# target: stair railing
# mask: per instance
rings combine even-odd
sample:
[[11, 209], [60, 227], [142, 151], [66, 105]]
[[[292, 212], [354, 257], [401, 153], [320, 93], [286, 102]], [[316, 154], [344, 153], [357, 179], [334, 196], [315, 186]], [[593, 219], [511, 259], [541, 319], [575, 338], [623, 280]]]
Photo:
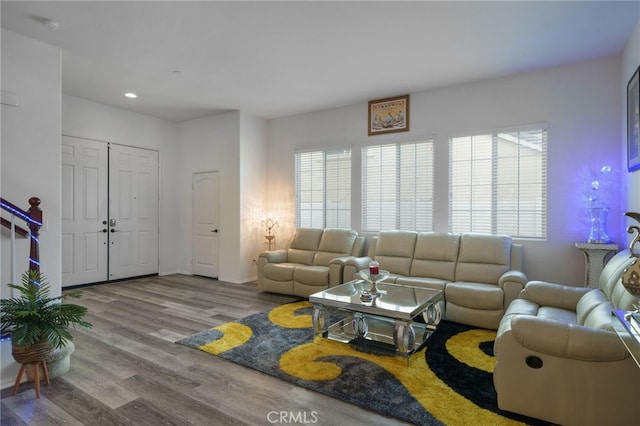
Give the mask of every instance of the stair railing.
[[[40, 272], [39, 243], [39, 231], [42, 226], [43, 214], [40, 207], [41, 199], [32, 196], [29, 200], [30, 208], [26, 211], [12, 203], [0, 197], [0, 207], [11, 214], [11, 220], [2, 218], [1, 225], [11, 229], [11, 274], [13, 283], [17, 282], [15, 262], [15, 239], [16, 235], [24, 237], [30, 236], [29, 270]], [[17, 218], [26, 222], [29, 231], [15, 224]]]

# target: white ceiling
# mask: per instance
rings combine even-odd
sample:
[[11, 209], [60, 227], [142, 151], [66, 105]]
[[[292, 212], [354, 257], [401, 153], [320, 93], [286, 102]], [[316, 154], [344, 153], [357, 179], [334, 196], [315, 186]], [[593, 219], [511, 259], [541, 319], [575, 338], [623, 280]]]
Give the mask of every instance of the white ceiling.
[[[62, 48], [62, 80], [63, 93], [178, 122], [230, 110], [242, 110], [268, 119], [363, 102], [373, 99], [454, 85], [621, 53], [640, 17], [640, 1], [470, 2], [348, 2], [308, 1], [298, 2], [140, 1], [136, 2], [90, 1], [1, 1], [2, 27]], [[52, 31], [39, 22], [44, 17], [61, 23], [58, 31]], [[129, 100], [122, 95], [129, 90], [138, 93], [138, 100]]]

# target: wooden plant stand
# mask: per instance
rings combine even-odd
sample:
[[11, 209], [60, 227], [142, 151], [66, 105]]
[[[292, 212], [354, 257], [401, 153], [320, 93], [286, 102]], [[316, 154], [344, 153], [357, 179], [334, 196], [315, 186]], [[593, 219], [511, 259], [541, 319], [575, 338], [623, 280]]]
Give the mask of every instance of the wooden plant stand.
[[37, 398], [40, 398], [40, 388], [39, 367], [43, 368], [42, 369], [46, 384], [50, 384], [50, 383], [47, 365], [45, 360], [34, 363], [22, 363], [17, 378], [12, 391], [12, 396], [15, 396], [19, 387], [21, 380], [27, 366], [27, 365], [31, 365], [33, 369], [33, 379]]

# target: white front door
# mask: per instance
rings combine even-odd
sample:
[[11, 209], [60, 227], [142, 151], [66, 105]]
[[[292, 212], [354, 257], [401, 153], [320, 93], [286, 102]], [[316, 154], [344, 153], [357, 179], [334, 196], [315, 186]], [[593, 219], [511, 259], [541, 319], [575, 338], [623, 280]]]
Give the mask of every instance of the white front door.
[[62, 287], [158, 273], [158, 237], [159, 233], [158, 206], [159, 193], [158, 176], [158, 152], [72, 137], [62, 136]]
[[192, 198], [193, 220], [192, 232], [193, 250], [193, 274], [216, 278], [218, 277], [218, 256], [219, 248], [218, 209], [219, 189], [218, 172], [204, 172], [202, 173], [193, 173], [192, 180]]
[[62, 280], [63, 286], [105, 281], [108, 279], [107, 272], [108, 228], [107, 224], [108, 216], [107, 206], [108, 152], [106, 143], [65, 136], [62, 136], [62, 155], [61, 178], [62, 189], [61, 196], [62, 238]]
[[109, 181], [109, 280], [158, 273], [158, 193], [158, 152], [112, 144], [110, 148]]

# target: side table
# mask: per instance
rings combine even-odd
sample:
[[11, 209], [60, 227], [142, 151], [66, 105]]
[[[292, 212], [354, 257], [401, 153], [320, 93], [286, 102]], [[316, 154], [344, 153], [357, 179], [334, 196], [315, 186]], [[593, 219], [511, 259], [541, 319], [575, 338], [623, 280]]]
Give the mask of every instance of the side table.
[[607, 257], [618, 250], [617, 244], [588, 243], [576, 242], [575, 247], [583, 251], [585, 258], [585, 287], [597, 288], [600, 275], [607, 261]]

